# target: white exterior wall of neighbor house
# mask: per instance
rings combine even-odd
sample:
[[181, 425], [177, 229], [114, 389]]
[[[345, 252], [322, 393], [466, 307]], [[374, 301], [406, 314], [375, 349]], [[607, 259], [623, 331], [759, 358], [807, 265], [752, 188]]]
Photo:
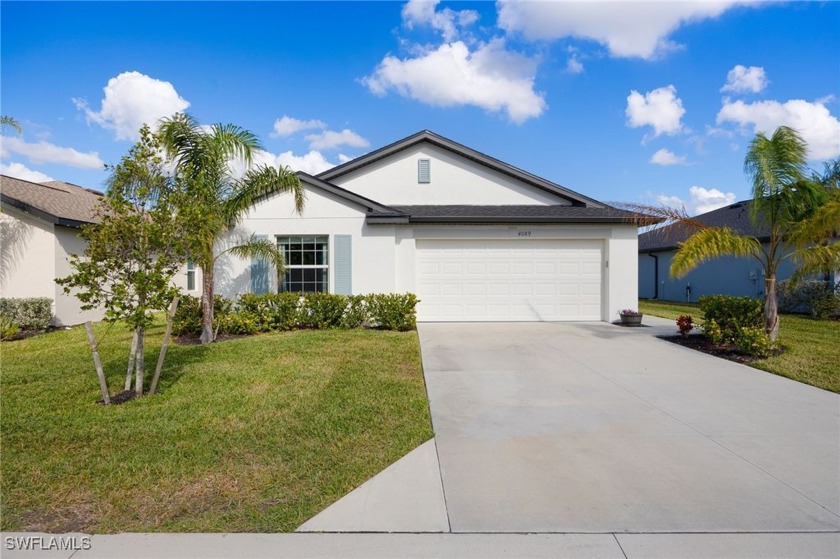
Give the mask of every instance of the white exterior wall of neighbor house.
[[54, 224], [53, 224], [12, 208], [4, 206], [0, 215], [3, 235], [0, 262], [0, 297], [13, 298], [47, 297], [55, 300], [55, 269], [56, 265]]
[[[543, 205], [572, 204], [563, 199], [524, 184], [520, 181], [475, 162], [457, 156], [448, 151], [424, 142], [331, 180], [332, 183], [385, 205], [474, 205]], [[418, 183], [418, 159], [430, 159], [430, 183]]]
[[[104, 310], [98, 309], [85, 311], [81, 309], [81, 302], [72, 294], [65, 294], [61, 285], [53, 283], [55, 305], [54, 310], [56, 324], [65, 326], [81, 324], [87, 321], [100, 321], [104, 315]], [[72, 254], [83, 254], [86, 244], [79, 236], [80, 229], [58, 226], [54, 227], [55, 233], [55, 278], [66, 277], [72, 273], [72, 268], [70, 264], [70, 258]]]

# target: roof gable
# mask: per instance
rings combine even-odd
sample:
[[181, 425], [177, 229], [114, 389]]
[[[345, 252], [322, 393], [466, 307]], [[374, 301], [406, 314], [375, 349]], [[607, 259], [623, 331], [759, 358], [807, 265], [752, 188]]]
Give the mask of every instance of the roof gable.
[[478, 164], [498, 173], [515, 179], [531, 187], [559, 198], [575, 206], [600, 207], [605, 206], [598, 201], [544, 179], [429, 131], [425, 130], [321, 173], [316, 177], [331, 182], [394, 155], [424, 143], [434, 146]]

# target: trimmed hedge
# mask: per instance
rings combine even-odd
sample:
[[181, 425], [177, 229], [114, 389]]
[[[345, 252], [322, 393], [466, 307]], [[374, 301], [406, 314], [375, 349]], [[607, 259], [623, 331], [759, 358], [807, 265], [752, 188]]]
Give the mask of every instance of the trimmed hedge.
[[48, 298], [0, 298], [0, 315], [22, 331], [31, 332], [44, 332], [49, 328], [52, 317], [52, 300]]
[[789, 280], [785, 280], [778, 283], [777, 289], [779, 309], [784, 312], [799, 313], [806, 313], [818, 318], [824, 319], [840, 313], [840, 284], [834, 285], [827, 281], [806, 280], [795, 284]]
[[765, 323], [763, 307], [763, 303], [760, 299], [723, 295], [701, 296], [698, 301], [700, 308], [704, 314], [703, 330], [717, 343], [726, 342], [734, 343], [739, 337], [741, 328], [763, 328]]
[[[242, 294], [235, 303], [216, 295], [214, 307], [214, 328], [221, 334], [254, 334], [259, 332], [282, 331], [297, 329], [359, 328], [364, 327], [392, 330], [410, 330], [416, 328], [416, 305], [418, 301], [414, 294], [379, 294], [350, 296], [326, 293], [297, 294], [284, 292], [267, 294]], [[184, 295], [174, 318], [173, 331], [176, 335], [201, 334], [201, 305], [200, 298]]]

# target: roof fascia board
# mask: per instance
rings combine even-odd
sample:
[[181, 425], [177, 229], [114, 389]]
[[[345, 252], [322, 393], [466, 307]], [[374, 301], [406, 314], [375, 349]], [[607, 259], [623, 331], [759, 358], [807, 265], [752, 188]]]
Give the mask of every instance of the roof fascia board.
[[519, 180], [562, 198], [569, 200], [575, 205], [582, 205], [592, 207], [606, 207], [602, 203], [511, 165], [429, 131], [425, 130], [391, 144], [321, 173], [317, 177], [326, 180], [330, 180], [371, 164], [419, 143], [425, 141], [483, 165], [501, 173]]
[[317, 177], [299, 171], [297, 174], [300, 180], [310, 186], [326, 191], [343, 199], [364, 207], [368, 209], [368, 212], [373, 212], [390, 216], [401, 216], [402, 214], [393, 208], [384, 205], [337, 186]]

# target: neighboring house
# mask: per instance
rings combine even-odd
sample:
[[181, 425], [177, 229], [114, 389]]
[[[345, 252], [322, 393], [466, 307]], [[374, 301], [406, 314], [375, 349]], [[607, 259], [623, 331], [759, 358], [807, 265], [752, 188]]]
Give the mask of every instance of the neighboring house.
[[418, 319], [424, 321], [511, 321], [614, 320], [619, 310], [637, 306], [637, 227], [632, 213], [616, 209], [425, 130], [317, 175], [298, 174], [307, 196], [303, 214], [295, 214], [291, 195], [277, 194], [259, 201], [230, 240], [254, 234], [278, 243], [286, 257], [287, 271], [281, 279], [263, 262], [224, 257], [217, 264], [217, 292], [231, 297], [243, 292], [292, 291], [350, 294], [413, 292], [419, 296]]
[[[639, 236], [639, 298], [695, 302], [702, 295], [723, 294], [764, 298], [764, 277], [762, 265], [752, 257], [723, 257], [707, 261], [681, 279], [670, 278], [669, 269], [679, 243], [685, 241], [696, 229], [675, 224], [645, 232]], [[750, 200], [745, 200], [692, 218], [708, 226], [728, 227], [735, 232], [755, 237], [764, 243], [766, 249], [769, 238], [769, 227], [759, 224], [754, 224], [750, 218]], [[790, 259], [785, 259], [777, 269], [777, 281], [788, 280], [796, 267]]]
[[[83, 253], [86, 243], [79, 237], [80, 227], [85, 224], [96, 222], [95, 208], [101, 199], [101, 193], [75, 185], [58, 181], [35, 183], [2, 175], [0, 180], [0, 229], [3, 238], [0, 247], [0, 297], [20, 298], [45, 297], [53, 300], [54, 324], [59, 325], [74, 325], [90, 320], [100, 320], [104, 314], [101, 310], [83, 311], [77, 297], [63, 293], [63, 288], [55, 283], [55, 279], [69, 275], [72, 271], [69, 262], [70, 255]], [[187, 286], [188, 274], [185, 270], [178, 274], [175, 283], [184, 290]], [[197, 281], [195, 287], [201, 288]]]

